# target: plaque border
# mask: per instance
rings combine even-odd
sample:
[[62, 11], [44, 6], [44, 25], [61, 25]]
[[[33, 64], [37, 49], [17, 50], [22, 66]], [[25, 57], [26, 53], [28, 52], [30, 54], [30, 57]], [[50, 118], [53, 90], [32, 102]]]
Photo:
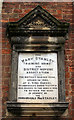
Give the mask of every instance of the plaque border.
[[18, 80], [17, 82], [18, 78], [18, 55], [20, 51], [22, 53], [23, 52], [33, 53], [31, 52], [36, 53], [41, 52], [45, 53], [43, 52], [48, 53], [52, 52], [51, 53], [53, 52], [54, 54], [56, 51], [57, 55], [57, 59], [58, 63], [57, 61], [58, 65], [57, 63], [58, 67], [57, 65], [58, 69], [58, 91], [59, 89], [58, 94], [58, 102], [64, 102], [65, 100], [65, 77], [64, 62], [64, 47], [63, 46], [59, 46], [57, 49], [57, 46], [55, 50], [50, 49], [52, 50], [50, 51], [45, 51], [47, 50], [43, 51], [45, 50], [41, 51], [36, 51], [38, 50], [34, 51], [28, 51], [24, 50], [26, 51], [22, 50], [22, 52], [19, 50], [21, 49], [16, 49], [16, 44], [15, 47], [13, 45], [14, 49], [12, 52], [12, 68], [11, 79], [11, 83], [10, 98], [11, 102], [13, 99], [13, 101], [17, 101], [17, 96], [16, 98], [17, 94], [17, 84]]

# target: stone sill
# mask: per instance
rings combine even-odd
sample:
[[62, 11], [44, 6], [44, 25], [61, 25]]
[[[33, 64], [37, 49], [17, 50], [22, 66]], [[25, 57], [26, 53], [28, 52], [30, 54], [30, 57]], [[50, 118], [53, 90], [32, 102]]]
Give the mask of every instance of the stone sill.
[[18, 117], [23, 116], [61, 116], [65, 111], [68, 107], [68, 103], [67, 102], [63, 102], [51, 103], [41, 103], [43, 104], [39, 103], [22, 103], [18, 102], [8, 101], [7, 104], [7, 108], [8, 112], [7, 115], [10, 116], [14, 116]]

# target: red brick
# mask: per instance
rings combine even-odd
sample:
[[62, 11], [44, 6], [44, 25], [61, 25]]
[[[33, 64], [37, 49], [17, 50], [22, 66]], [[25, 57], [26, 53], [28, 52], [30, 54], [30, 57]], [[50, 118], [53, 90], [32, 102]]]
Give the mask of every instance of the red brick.
[[23, 11], [27, 14], [28, 13], [33, 9], [27, 9]]
[[2, 66], [5, 62], [5, 55], [2, 55]]
[[71, 95], [73, 95], [72, 91], [69, 91], [69, 95], [73, 96]]
[[4, 41], [3, 39], [2, 43], [2, 47], [3, 49], [6, 48], [4, 49], [8, 48], [9, 49], [10, 48], [11, 50], [11, 47], [9, 41]]
[[2, 14], [2, 20], [8, 20], [9, 18], [8, 14]]
[[72, 80], [72, 84], [74, 84], [74, 78], [70, 79]]
[[72, 96], [74, 96], [74, 91], [72, 91]]
[[66, 86], [67, 85], [69, 81], [66, 77], [65, 82]]
[[11, 46], [10, 43], [7, 43], [6, 46], [6, 48], [10, 48], [11, 50]]
[[71, 73], [72, 77], [73, 79], [74, 77], [74, 72]]
[[71, 55], [72, 54], [72, 50], [65, 50], [65, 54], [67, 55]]
[[66, 96], [70, 95], [69, 94], [68, 90], [67, 92], [66, 90]]
[[74, 44], [72, 44], [72, 49], [74, 49]]
[[66, 72], [65, 75], [66, 78], [69, 78], [70, 77], [70, 73], [68, 72]]
[[74, 34], [72, 32], [70, 35], [71, 38], [74, 38]]
[[[7, 8], [8, 6], [11, 10], [11, 8], [15, 9], [13, 8], [17, 8], [18, 10], [20, 3], [18, 2], [19, 3], [15, 2], [7, 2], [7, 4], [3, 4], [3, 9]], [[13, 0], [13, 1], [14, 1], [15, 0]]]
[[25, 12], [24, 14], [19, 14], [19, 18], [21, 18], [25, 16]]
[[69, 55], [65, 55], [65, 60], [69, 60]]
[[9, 18], [9, 22], [14, 22], [19, 20], [19, 18]]
[[5, 67], [5, 72], [10, 72], [10, 67], [6, 66], [8, 67]]
[[2, 8], [2, 13], [12, 13], [13, 12], [12, 9], [14, 8], [7, 7], [3, 9]]
[[57, 14], [61, 14], [62, 12], [62, 10], [57, 10]]
[[69, 79], [69, 84], [72, 84], [72, 79]]
[[70, 86], [71, 85], [67, 85], [65, 86], [66, 90], [69, 90]]
[[0, 22], [4, 22], [5, 23], [9, 22], [8, 18], [7, 20], [0, 20]]
[[74, 72], [74, 67], [69, 67], [69, 71], [71, 72]]
[[14, 9], [14, 13], [22, 13], [22, 10], [20, 9]]
[[67, 67], [70, 66], [70, 67], [74, 66], [74, 65], [73, 61], [69, 60], [70, 61], [66, 61], [66, 63], [65, 63]]
[[10, 80], [9, 78], [3, 78], [2, 84], [4, 85], [8, 85], [8, 84]]
[[72, 103], [69, 103], [69, 104], [68, 108], [71, 109], [72, 107]]
[[65, 67], [65, 71], [68, 72], [68, 67], [69, 66]]
[[10, 54], [11, 53], [11, 49], [3, 49], [2, 52], [2, 54]]
[[11, 64], [11, 55], [2, 55], [2, 64], [3, 66], [7, 66]]
[[54, 15], [54, 17], [56, 17], [58, 19], [62, 19], [62, 15]]
[[11, 63], [11, 55], [6, 55], [5, 58], [6, 56], [6, 61], [8, 64]]
[[8, 42], [6, 39], [2, 38], [2, 44], [5, 43], [7, 44]]
[[72, 90], [74, 91], [74, 85], [71, 85]]
[[2, 77], [5, 78], [10, 78], [11, 76], [11, 74], [9, 73], [4, 73], [3, 71]]
[[6, 48], [6, 43], [4, 43], [6, 42], [2, 43], [2, 48]]
[[69, 49], [69, 43], [65, 43], [65, 49]]
[[2, 91], [8, 91], [9, 90], [8, 86], [4, 85], [3, 87], [2, 85]]

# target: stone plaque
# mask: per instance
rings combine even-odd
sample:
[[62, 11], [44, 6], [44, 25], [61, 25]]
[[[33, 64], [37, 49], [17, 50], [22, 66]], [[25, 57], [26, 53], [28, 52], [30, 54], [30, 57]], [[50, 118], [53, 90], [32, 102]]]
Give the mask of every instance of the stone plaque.
[[18, 78], [17, 95], [17, 100], [18, 102], [33, 103], [43, 103], [58, 102], [58, 76], [57, 59], [57, 53], [19, 53], [18, 64]]

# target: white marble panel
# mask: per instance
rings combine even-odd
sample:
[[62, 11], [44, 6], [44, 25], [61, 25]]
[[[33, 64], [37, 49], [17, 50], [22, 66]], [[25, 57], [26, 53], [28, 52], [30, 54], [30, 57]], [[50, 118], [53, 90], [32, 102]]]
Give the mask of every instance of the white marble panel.
[[18, 62], [18, 76], [17, 93], [17, 100], [18, 102], [33, 103], [43, 103], [58, 102], [58, 76], [57, 59], [57, 53], [19, 53]]

